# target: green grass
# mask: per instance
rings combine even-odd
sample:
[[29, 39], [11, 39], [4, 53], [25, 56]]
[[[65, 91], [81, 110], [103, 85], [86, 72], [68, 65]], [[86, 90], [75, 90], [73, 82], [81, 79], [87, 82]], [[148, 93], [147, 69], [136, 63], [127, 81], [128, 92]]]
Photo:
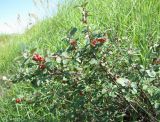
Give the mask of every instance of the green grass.
[[[88, 9], [91, 16], [89, 21], [93, 24], [95, 28], [103, 30], [107, 30], [113, 38], [117, 39], [121, 39], [126, 38], [133, 42], [135, 47], [137, 47], [140, 51], [140, 57], [142, 61], [142, 64], [146, 66], [150, 60], [150, 54], [149, 45], [152, 45], [160, 40], [160, 17], [159, 13], [160, 9], [160, 0], [120, 0], [122, 1], [116, 0], [90, 0], [89, 3]], [[49, 49], [53, 51], [63, 47], [63, 43], [61, 43], [61, 39], [66, 35], [67, 30], [74, 26], [83, 27], [80, 21], [81, 15], [78, 8], [74, 8], [75, 4], [81, 3], [83, 1], [77, 2], [73, 1], [71, 5], [69, 1], [59, 7], [58, 13], [54, 16], [39, 23], [29, 30], [24, 34], [17, 39], [17, 38], [12, 41], [13, 43], [6, 44], [5, 49], [3, 48], [0, 49], [0, 72], [5, 72], [10, 70], [12, 61], [18, 54], [21, 49], [23, 44], [19, 44], [18, 42], [22, 43], [25, 42], [29, 42], [32, 47], [37, 47], [43, 49]]]
[[[150, 46], [160, 42], [160, 0], [89, 0], [89, 4], [88, 8], [90, 16], [89, 18], [89, 22], [92, 23], [91, 27], [101, 30], [106, 30], [111, 38], [116, 40], [117, 39], [123, 42], [124, 38], [130, 40], [130, 44], [128, 44], [128, 48], [129, 46], [139, 49], [139, 56], [141, 60], [141, 65], [147, 66], [151, 60], [150, 57], [151, 53], [150, 50]], [[8, 74], [12, 73], [17, 70], [13, 67], [14, 63], [14, 59], [19, 55], [26, 49], [36, 48], [44, 50], [47, 49], [53, 51], [53, 52], [64, 47], [64, 45], [61, 40], [66, 34], [68, 30], [72, 27], [77, 27], [81, 28], [83, 26], [81, 22], [81, 15], [79, 9], [74, 7], [83, 1], [79, 0], [80, 1], [75, 1], [71, 3], [67, 2], [60, 6], [58, 12], [55, 16], [38, 23], [29, 30], [26, 31], [23, 35], [19, 35], [13, 38], [1, 39], [3, 37], [0, 37], [0, 74]], [[20, 93], [21, 86], [16, 85], [9, 91], [8, 96], [14, 96]], [[2, 103], [6, 104], [4, 108], [10, 107], [2, 100], [1, 100], [0, 104], [2, 107]], [[10, 109], [10, 114], [14, 111]]]
[[4, 73], [6, 74], [7, 72], [7, 74], [11, 72], [13, 63], [15, 58], [19, 55], [22, 50], [22, 45], [24, 42], [19, 41], [21, 40], [17, 34], [16, 36], [13, 36], [12, 38], [12, 36], [8, 39], [2, 42], [0, 42], [1, 43], [0, 48], [0, 74]]

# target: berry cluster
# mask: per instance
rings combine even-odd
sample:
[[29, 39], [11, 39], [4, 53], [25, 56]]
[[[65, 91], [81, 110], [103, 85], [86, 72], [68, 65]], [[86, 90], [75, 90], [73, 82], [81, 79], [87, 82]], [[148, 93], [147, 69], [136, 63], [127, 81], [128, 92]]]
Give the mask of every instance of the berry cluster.
[[39, 68], [40, 69], [45, 69], [46, 67], [44, 63], [45, 63], [45, 58], [44, 58], [38, 54], [34, 54], [33, 56], [33, 60], [37, 62], [38, 62]]

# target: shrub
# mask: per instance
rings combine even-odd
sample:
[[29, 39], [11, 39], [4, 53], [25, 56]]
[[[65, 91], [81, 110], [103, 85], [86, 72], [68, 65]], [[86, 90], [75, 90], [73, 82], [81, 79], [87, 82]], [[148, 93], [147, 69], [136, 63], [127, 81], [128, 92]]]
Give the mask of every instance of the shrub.
[[[37, 50], [26, 51], [23, 55], [19, 64], [19, 72], [12, 78], [14, 82], [22, 81], [27, 82], [31, 82], [36, 88], [40, 89], [40, 91], [28, 98], [23, 100], [26, 105], [34, 106], [35, 110], [43, 104], [46, 104], [46, 108], [51, 114], [57, 116], [59, 114], [60, 120], [67, 121], [118, 121], [158, 121], [158, 117], [160, 110], [160, 100], [156, 98], [160, 95], [158, 79], [159, 79], [159, 62], [154, 60], [148, 67], [143, 67], [140, 63], [140, 59], [138, 54], [138, 50], [133, 48], [133, 46], [129, 40], [117, 40], [110, 37], [111, 32], [92, 31], [91, 27], [88, 22], [88, 12], [86, 9], [87, 2], [78, 7], [82, 10], [82, 21], [84, 25], [81, 36], [85, 36], [81, 40], [75, 39], [75, 35], [78, 30], [77, 28], [72, 28], [67, 35], [67, 37], [62, 40], [67, 43], [68, 47], [53, 54], [47, 51], [42, 56], [35, 51]], [[160, 45], [152, 46], [151, 50], [157, 55], [157, 47]], [[82, 41], [84, 45], [80, 46]]]

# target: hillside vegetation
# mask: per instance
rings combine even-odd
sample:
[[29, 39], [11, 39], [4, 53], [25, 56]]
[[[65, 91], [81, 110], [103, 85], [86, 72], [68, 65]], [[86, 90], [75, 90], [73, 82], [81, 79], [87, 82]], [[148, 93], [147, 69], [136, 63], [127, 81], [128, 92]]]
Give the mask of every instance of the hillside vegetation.
[[[123, 0], [119, 1], [115, 0], [103, 0], [101, 1], [95, 0], [88, 2], [90, 3], [88, 7], [90, 14], [89, 21], [93, 24], [94, 28], [101, 30], [106, 30], [111, 33], [111, 37], [122, 39], [129, 39], [133, 43], [135, 47], [139, 49], [143, 64], [147, 64], [149, 60], [150, 53], [149, 49], [149, 45], [152, 45], [157, 42], [158, 43], [160, 37], [159, 36], [160, 29], [159, 28], [160, 18], [159, 13], [160, 7], [160, 2], [157, 0], [150, 1], [140, 0], [135, 1], [129, 0]], [[39, 23], [29, 30], [24, 34], [16, 39], [14, 39], [14, 45], [18, 41], [22, 42], [16, 48], [11, 44], [7, 44], [6, 49], [0, 49], [2, 50], [0, 54], [7, 61], [3, 61], [1, 57], [0, 64], [4, 64], [3, 66], [0, 66], [1, 72], [7, 71], [7, 70], [12, 67], [8, 67], [9, 63], [5, 64], [6, 62], [12, 62], [13, 58], [15, 58], [17, 53], [15, 54], [12, 52], [19, 52], [18, 50], [25, 48], [29, 48], [29, 43], [34, 49], [34, 46], [40, 48], [46, 48], [54, 51], [58, 48], [62, 48], [63, 43], [61, 43], [61, 39], [65, 36], [67, 31], [72, 27], [81, 27], [81, 20], [80, 22], [81, 15], [78, 9], [74, 7], [77, 5], [78, 1], [74, 1], [70, 2], [68, 1], [60, 6], [57, 14], [51, 18]], [[23, 42], [30, 42], [24, 46]], [[12, 51], [12, 45], [15, 51]], [[7, 57], [13, 57], [8, 59]], [[7, 48], [7, 47], [9, 47], [8, 51]], [[3, 50], [7, 51], [3, 52]]]
[[[59, 5], [57, 14], [38, 23], [21, 35], [17, 35], [9, 37], [0, 36], [0, 80], [3, 87], [0, 88], [1, 95], [0, 100], [1, 109], [0, 110], [0, 120], [3, 121], [24, 121], [28, 120], [43, 121], [119, 121], [156, 121], [160, 120], [160, 94], [159, 85], [160, 67], [159, 69], [160, 51], [160, 0], [88, 0], [88, 4], [85, 6], [83, 1], [79, 0], [73, 1], [71, 0]], [[83, 13], [86, 8], [89, 12], [87, 16], [87, 27], [82, 17]], [[53, 57], [53, 52], [60, 56], [53, 62], [49, 57]], [[63, 57], [72, 57], [69, 61], [68, 65], [63, 66], [66, 61]], [[87, 43], [85, 37], [89, 32], [91, 37]], [[1, 78], [2, 75], [9, 76], [9, 81]], [[52, 71], [56, 70], [61, 73], [57, 77]], [[81, 75], [72, 75], [76, 70]], [[62, 73], [61, 70], [68, 71], [68, 74]], [[69, 41], [70, 46], [64, 41]], [[41, 84], [44, 80], [48, 83]], [[69, 40], [73, 38], [76, 42]], [[78, 49], [74, 47], [78, 45]], [[14, 84], [11, 82], [18, 82]], [[98, 46], [96, 47], [97, 42]]]

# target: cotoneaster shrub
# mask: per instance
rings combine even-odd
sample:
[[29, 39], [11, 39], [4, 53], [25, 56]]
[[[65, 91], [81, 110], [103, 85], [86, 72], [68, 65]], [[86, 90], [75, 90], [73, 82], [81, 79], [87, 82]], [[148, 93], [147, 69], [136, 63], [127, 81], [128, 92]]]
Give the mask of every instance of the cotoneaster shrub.
[[[51, 116], [59, 116], [60, 121], [98, 121], [102, 122], [111, 121], [158, 121], [160, 114], [160, 101], [157, 96], [160, 96], [159, 83], [159, 63], [156, 58], [154, 61], [150, 63], [149, 67], [143, 67], [140, 63], [140, 59], [138, 54], [139, 50], [135, 49], [129, 39], [117, 39], [110, 36], [112, 31], [102, 32], [98, 30], [93, 30], [88, 21], [88, 17], [89, 13], [86, 9], [87, 3], [82, 4], [84, 5], [78, 6], [82, 11], [82, 22], [84, 26], [82, 31], [75, 27], [70, 30], [67, 35], [62, 41], [69, 46], [65, 49], [60, 50], [53, 54], [46, 49], [43, 54], [39, 54], [36, 49], [30, 51], [26, 51], [21, 58], [18, 58], [19, 72], [12, 79], [13, 82], [30, 82], [38, 91], [27, 97], [16, 99], [14, 104], [22, 104], [25, 106], [32, 106], [39, 115], [44, 117], [41, 110], [46, 111], [46, 118], [41, 118], [48, 121]], [[153, 57], [157, 57], [158, 50], [159, 44], [152, 46], [151, 51], [153, 51]], [[84, 38], [76, 39], [76, 31], [83, 32], [78, 36]], [[42, 110], [37, 109], [44, 105]], [[23, 117], [27, 119], [27, 115]], [[30, 115], [31, 118], [33, 115]]]

